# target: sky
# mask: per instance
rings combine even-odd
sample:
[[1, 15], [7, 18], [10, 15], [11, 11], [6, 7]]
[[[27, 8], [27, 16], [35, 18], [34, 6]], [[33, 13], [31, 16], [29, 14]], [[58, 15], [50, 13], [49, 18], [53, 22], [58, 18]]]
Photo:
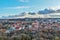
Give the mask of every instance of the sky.
[[19, 14], [23, 12], [38, 12], [38, 11], [43, 9], [46, 8], [53, 7], [53, 8], [57, 6], [59, 6], [60, 8], [60, 0], [0, 0], [0, 18], [2, 16], [15, 15]]

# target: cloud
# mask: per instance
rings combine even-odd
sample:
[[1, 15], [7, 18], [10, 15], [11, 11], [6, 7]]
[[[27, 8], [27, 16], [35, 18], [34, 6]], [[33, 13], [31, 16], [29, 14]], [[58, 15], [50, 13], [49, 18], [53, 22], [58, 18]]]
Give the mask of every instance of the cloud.
[[53, 6], [48, 8], [55, 10], [60, 9], [60, 6]]
[[29, 0], [18, 0], [21, 2], [29, 2]]
[[30, 6], [18, 6], [16, 7], [7, 7], [4, 9], [21, 9], [26, 8], [30, 8]]

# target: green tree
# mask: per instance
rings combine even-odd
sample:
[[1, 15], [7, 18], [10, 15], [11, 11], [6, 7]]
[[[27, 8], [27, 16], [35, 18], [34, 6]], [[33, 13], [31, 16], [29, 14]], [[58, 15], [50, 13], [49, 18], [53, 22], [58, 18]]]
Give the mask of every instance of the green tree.
[[29, 35], [25, 34], [21, 34], [20, 39], [21, 40], [31, 40], [31, 37]]

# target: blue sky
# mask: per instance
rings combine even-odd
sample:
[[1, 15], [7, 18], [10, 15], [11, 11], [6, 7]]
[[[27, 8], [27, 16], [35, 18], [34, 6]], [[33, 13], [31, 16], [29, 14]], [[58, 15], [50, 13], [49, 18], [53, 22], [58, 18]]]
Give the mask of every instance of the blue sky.
[[19, 14], [23, 12], [28, 12], [32, 11], [33, 12], [38, 12], [36, 11], [46, 8], [50, 7], [54, 6], [52, 7], [59, 6], [60, 6], [60, 0], [0, 0], [0, 16], [4, 16], [11, 15]]

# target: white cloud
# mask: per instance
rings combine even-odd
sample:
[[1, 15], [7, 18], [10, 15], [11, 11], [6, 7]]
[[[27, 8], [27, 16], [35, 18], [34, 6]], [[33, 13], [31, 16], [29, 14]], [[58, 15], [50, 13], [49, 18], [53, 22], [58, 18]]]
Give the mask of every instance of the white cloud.
[[7, 7], [4, 9], [20, 9], [23, 8], [21, 9], [26, 8], [30, 8], [30, 6], [18, 6], [16, 7]]
[[55, 10], [60, 9], [60, 6], [53, 6], [48, 8]]
[[29, 0], [18, 0], [21, 2], [29, 2]]

